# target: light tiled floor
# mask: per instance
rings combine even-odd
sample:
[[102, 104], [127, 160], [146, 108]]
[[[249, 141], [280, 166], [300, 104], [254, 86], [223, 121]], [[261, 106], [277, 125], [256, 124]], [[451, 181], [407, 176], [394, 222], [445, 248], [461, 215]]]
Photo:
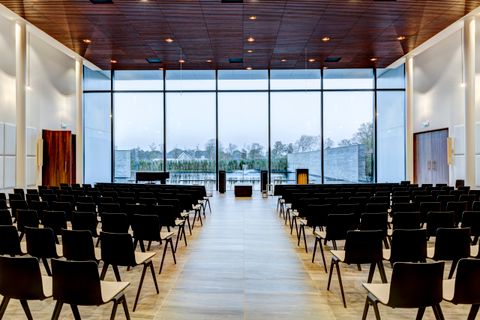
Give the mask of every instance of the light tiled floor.
[[[355, 266], [341, 266], [348, 308], [343, 308], [336, 274], [333, 278], [331, 291], [326, 291], [327, 275], [320, 264], [319, 255], [315, 264], [311, 264], [311, 253], [314, 241], [312, 235], [308, 234], [309, 253], [296, 245], [296, 237], [290, 235], [289, 230], [275, 212], [276, 198], [262, 199], [259, 194], [247, 199], [235, 199], [232, 194], [216, 195], [212, 200], [212, 214], [208, 213], [203, 227], [194, 229], [193, 237], [188, 236], [189, 245], [179, 247], [176, 266], [168, 254], [162, 274], [157, 276], [161, 293], [156, 295], [151, 277], [147, 274], [136, 313], [131, 313], [131, 319], [262, 319], [361, 319], [366, 294], [361, 284], [367, 277], [368, 269], [366, 265], [360, 273]], [[132, 282], [126, 293], [128, 303], [131, 310], [142, 268], [135, 268], [129, 271], [121, 268], [123, 279]], [[109, 319], [111, 304], [100, 307], [79, 307], [83, 319]], [[49, 319], [53, 310], [53, 300], [30, 303], [35, 319]], [[380, 306], [380, 312], [384, 319], [414, 319], [416, 310], [392, 309]], [[469, 307], [442, 303], [445, 319], [466, 319]], [[5, 319], [21, 319], [25, 317], [18, 301], [11, 301]], [[73, 318], [71, 311], [66, 305], [60, 318], [69, 319]], [[151, 248], [159, 253], [155, 257], [157, 272], [162, 248], [158, 245]], [[426, 310], [425, 319], [433, 319], [433, 311]], [[125, 319], [120, 307], [117, 312], [117, 319]], [[385, 264], [388, 278], [391, 274], [391, 268]], [[113, 272], [109, 271], [107, 278], [114, 280]], [[327, 251], [326, 255], [329, 266], [331, 256]], [[373, 309], [367, 319], [374, 319]], [[377, 273], [373, 281], [381, 282]]]

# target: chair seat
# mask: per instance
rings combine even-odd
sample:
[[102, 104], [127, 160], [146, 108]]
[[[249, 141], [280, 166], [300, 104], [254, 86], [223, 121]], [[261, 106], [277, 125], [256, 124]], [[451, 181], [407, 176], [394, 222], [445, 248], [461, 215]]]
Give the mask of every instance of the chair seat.
[[393, 233], [393, 229], [387, 229], [387, 235], [388, 237], [392, 237]]
[[363, 287], [369, 291], [369, 293], [373, 295], [378, 301], [387, 306], [388, 300], [389, 302], [390, 284], [388, 283], [383, 284], [371, 283], [362, 283]]
[[343, 250], [331, 250], [330, 252], [333, 256], [333, 257], [342, 262], [345, 261], [345, 251]]
[[180, 219], [176, 219], [175, 221], [175, 225], [177, 226], [181, 226], [185, 224], [185, 220]]
[[184, 218], [189, 216], [190, 214], [190, 212], [183, 211], [182, 213], [181, 211], [181, 217], [185, 217]]
[[161, 239], [164, 240], [170, 239], [174, 236], [174, 232], [161, 232], [160, 235]]
[[100, 261], [101, 259], [101, 249], [99, 248], [94, 248], [94, 254], [97, 261]]
[[48, 298], [49, 297], [51, 297], [53, 293], [52, 288], [53, 286], [52, 277], [48, 276], [42, 276], [42, 283], [44, 296]]
[[298, 211], [297, 210], [293, 210], [291, 214], [293, 217], [298, 217], [299, 215]]
[[381, 250], [383, 251], [383, 259], [386, 260], [390, 260], [391, 256], [391, 250], [389, 249], [385, 249]]
[[142, 264], [146, 262], [156, 255], [156, 252], [146, 251], [148, 252], [135, 252], [135, 261], [137, 265], [140, 264]]
[[200, 210], [201, 209], [201, 205], [199, 204], [195, 204], [197, 205], [192, 205], [192, 209], [195, 210]]
[[471, 250], [470, 255], [473, 257], [477, 257], [479, 250], [479, 245], [473, 245], [475, 246], [471, 246]]
[[454, 296], [455, 288], [455, 279], [446, 279], [448, 280], [443, 280], [443, 299], [449, 301], [453, 300]]
[[301, 225], [306, 226], [308, 222], [307, 219], [301, 219], [299, 220], [300, 224]]
[[102, 281], [100, 282], [101, 288], [101, 293], [103, 302], [106, 303], [112, 300], [113, 299], [126, 288], [131, 284], [128, 282], [120, 282], [106, 281]]
[[435, 248], [434, 247], [430, 247], [428, 248], [427, 249], [427, 258], [428, 258], [432, 259], [434, 256], [435, 252]]
[[326, 232], [324, 231], [316, 230], [314, 233], [317, 238], [325, 239], [326, 237]]

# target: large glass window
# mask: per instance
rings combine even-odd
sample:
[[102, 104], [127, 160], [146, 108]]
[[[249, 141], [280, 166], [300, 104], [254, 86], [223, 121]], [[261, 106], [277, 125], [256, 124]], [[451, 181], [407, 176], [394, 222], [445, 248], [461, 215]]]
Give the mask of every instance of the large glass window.
[[84, 98], [84, 182], [92, 184], [99, 182], [111, 182], [111, 97], [110, 93], [85, 93]]
[[249, 183], [253, 185], [254, 190], [260, 190], [260, 170], [268, 170], [268, 93], [254, 92], [245, 93], [218, 93], [219, 145], [219, 169], [227, 172], [227, 189], [232, 190], [235, 184]]
[[268, 70], [219, 70], [218, 73], [218, 86], [219, 90], [268, 90]]
[[170, 70], [166, 72], [166, 90], [186, 91], [191, 90], [216, 90], [215, 75], [215, 71], [211, 70]]
[[373, 167], [374, 163], [374, 131], [373, 114], [374, 92], [364, 91], [346, 91], [344, 92], [324, 92], [324, 101], [324, 181], [326, 183], [369, 183], [374, 181]]
[[321, 75], [319, 69], [309, 69], [305, 70], [301, 69], [295, 70], [271, 70], [270, 79], [270, 86], [272, 90], [293, 89], [302, 89], [319, 90], [321, 87]]
[[274, 184], [289, 183], [296, 183], [296, 178], [295, 173], [296, 169], [309, 169], [309, 181], [312, 183], [321, 183], [322, 168], [321, 153], [321, 109], [320, 92], [271, 92], [271, 164], [272, 180]]
[[84, 66], [84, 83], [83, 83], [85, 91], [107, 91], [111, 90], [111, 71], [96, 70], [92, 70]]
[[373, 89], [374, 87], [374, 78], [373, 69], [328, 69], [324, 71], [324, 88], [327, 89]]
[[134, 182], [136, 171], [164, 171], [163, 158], [163, 93], [127, 92], [129, 93], [114, 93], [114, 141], [115, 147], [114, 182]]
[[215, 93], [183, 93], [167, 93], [166, 100], [166, 104], [167, 108], [166, 112], [167, 146], [167, 169], [170, 173], [170, 178], [169, 182], [173, 184], [200, 184], [204, 185], [211, 190], [215, 189], [216, 165], [216, 127], [215, 106], [216, 100]]
[[121, 70], [122, 71], [115, 71], [114, 78], [114, 90], [118, 91], [122, 91], [126, 90], [130, 91], [134, 90], [139, 91], [144, 91], [163, 90], [163, 71], [159, 70], [147, 70], [133, 71], [129, 70], [125, 71]]

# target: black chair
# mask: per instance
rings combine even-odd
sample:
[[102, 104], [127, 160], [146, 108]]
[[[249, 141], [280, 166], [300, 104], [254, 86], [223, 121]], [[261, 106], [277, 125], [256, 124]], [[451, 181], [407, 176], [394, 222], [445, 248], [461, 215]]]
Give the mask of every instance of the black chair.
[[473, 203], [476, 199], [476, 196], [472, 194], [463, 194], [459, 196], [459, 201], [466, 201], [467, 203], [467, 210], [472, 211], [472, 207]]
[[144, 241], [148, 241], [147, 250], [150, 250], [151, 242], [153, 241], [164, 242], [164, 246], [163, 253], [160, 265], [159, 274], [160, 274], [162, 270], [167, 249], [169, 244], [171, 249], [173, 259], [175, 264], [176, 264], [175, 250], [173, 244], [173, 232], [160, 232], [160, 220], [158, 216], [154, 214], [149, 215], [134, 215], [132, 224], [134, 243], [134, 250], [139, 242], [142, 253], [145, 252]]
[[117, 233], [128, 233], [130, 224], [129, 223], [127, 215], [124, 213], [103, 213], [101, 216], [102, 225], [101, 226], [102, 231], [106, 232]]
[[23, 309], [28, 319], [33, 319], [27, 300], [43, 300], [52, 296], [51, 283], [51, 278], [47, 277], [42, 277], [39, 268], [38, 259], [31, 257], [10, 257], [0, 256], [0, 294], [4, 297], [0, 306], [0, 319], [3, 318], [10, 299], [16, 299], [20, 300]]
[[30, 193], [26, 194], [26, 200], [29, 205], [32, 201], [40, 201], [40, 196], [37, 194], [33, 194]]
[[145, 275], [148, 268], [150, 268], [155, 286], [158, 295], [159, 291], [152, 259], [156, 253], [154, 252], [134, 252], [132, 236], [127, 233], [111, 233], [101, 231], [101, 252], [102, 260], [104, 263], [100, 279], [104, 279], [109, 266], [111, 265], [114, 271], [117, 282], [121, 280], [118, 266], [122, 266], [133, 267], [139, 265], [143, 265], [143, 269], [141, 278], [137, 292], [133, 309], [135, 311]]
[[431, 211], [442, 211], [441, 203], [439, 202], [423, 202], [419, 204], [420, 218], [422, 225], [427, 221], [427, 213]]
[[23, 195], [18, 193], [9, 193], [8, 199], [10, 200], [8, 201], [15, 201], [13, 200], [19, 201], [23, 201], [25, 200]]
[[98, 306], [113, 301], [113, 307], [110, 319], [114, 319], [116, 314], [117, 307], [121, 302], [127, 319], [130, 319], [130, 317], [124, 293], [125, 289], [129, 286], [129, 282], [113, 282], [101, 281], [98, 274], [98, 265], [93, 261], [66, 261], [54, 259], [52, 262], [53, 278], [53, 297], [56, 302], [52, 318], [54, 320], [59, 318], [63, 304], [70, 304], [75, 319], [80, 319], [80, 314], [78, 308], [79, 305], [92, 306]]
[[362, 213], [360, 221], [359, 230], [381, 230], [383, 235], [383, 240], [385, 248], [389, 248], [388, 240], [387, 236], [388, 222], [388, 213]]
[[21, 209], [17, 210], [17, 228], [20, 233], [20, 238], [19, 236], [20, 241], [22, 240], [25, 233], [25, 227], [38, 227], [39, 225], [39, 219], [36, 211], [32, 210], [28, 210]]
[[459, 304], [472, 304], [467, 320], [475, 320], [477, 314], [480, 306], [480, 292], [478, 289], [478, 283], [480, 283], [480, 260], [476, 259], [467, 259], [463, 258], [458, 261], [457, 271], [455, 279], [443, 280], [443, 299], [456, 305]]
[[44, 214], [43, 218], [42, 223], [45, 228], [51, 228], [53, 231], [55, 235], [55, 240], [58, 245], [59, 241], [58, 238], [62, 233], [62, 229], [67, 229], [67, 219], [64, 211], [45, 211]]
[[121, 210], [120, 204], [116, 203], [100, 203], [98, 206], [98, 211], [100, 215], [104, 213], [119, 213], [123, 212]]
[[370, 264], [370, 268], [367, 281], [369, 284], [372, 280], [376, 266], [378, 266], [380, 275], [383, 283], [387, 282], [385, 272], [382, 261], [383, 257], [382, 250], [382, 246], [383, 232], [380, 230], [370, 230], [354, 231], [352, 230], [347, 232], [347, 235], [344, 250], [331, 250], [332, 257], [330, 270], [327, 287], [329, 291], [334, 267], [336, 268], [343, 302], [345, 308], [347, 307], [344, 292], [339, 265], [340, 262], [348, 264]]
[[76, 201], [77, 205], [79, 203], [94, 203], [94, 201], [92, 197], [87, 195], [80, 195], [76, 197]]
[[159, 220], [160, 229], [165, 226], [169, 232], [171, 227], [178, 227], [177, 235], [175, 243], [175, 252], [176, 252], [178, 245], [179, 240], [184, 239], [185, 246], [188, 246], [185, 231], [185, 221], [178, 216], [178, 212], [175, 211], [175, 207], [170, 205], [157, 205], [150, 208], [152, 211], [151, 213], [158, 216]]
[[29, 209], [28, 203], [24, 200], [10, 200], [9, 202], [12, 215], [14, 219], [17, 219], [17, 211], [20, 210], [25, 210]]
[[96, 213], [96, 204], [92, 202], [77, 202], [76, 205], [76, 211], [83, 212], [91, 212]]
[[371, 213], [387, 213], [390, 206], [389, 203], [367, 203], [366, 206], [365, 211]]
[[420, 228], [420, 212], [418, 211], [411, 211], [407, 212], [394, 212], [392, 218], [392, 226], [393, 230], [398, 229], [416, 229]]
[[63, 257], [68, 260], [81, 261], [85, 261], [92, 260], [97, 262], [101, 259], [100, 251], [95, 251], [92, 235], [89, 230], [67, 230], [63, 229], [62, 232], [62, 239]]
[[446, 211], [450, 211], [454, 212], [455, 224], [456, 227], [462, 218], [462, 215], [464, 211], [468, 210], [468, 202], [464, 201], [451, 201], [453, 202], [448, 202], [446, 206]]
[[66, 202], [55, 201], [50, 204], [50, 210], [53, 211], [60, 211], [64, 212], [64, 217], [65, 215], [66, 220], [70, 221], [72, 212], [74, 210], [74, 206], [71, 203], [67, 202]]
[[437, 201], [441, 203], [441, 209], [442, 211], [446, 210], [447, 203], [450, 202], [455, 201], [457, 200], [455, 196], [453, 195], [440, 195], [437, 197]]
[[426, 263], [419, 263], [399, 262], [394, 264], [393, 269], [392, 276], [390, 284], [363, 284], [368, 292], [364, 310], [362, 320], [366, 319], [370, 304], [374, 308], [376, 319], [380, 319], [380, 315], [378, 307], [378, 303], [394, 308], [418, 308], [416, 320], [422, 319], [426, 308], [432, 306], [436, 319], [440, 320], [444, 320], [440, 304], [442, 297], [442, 283], [444, 266], [444, 262]]
[[21, 248], [20, 241], [16, 227], [12, 225], [0, 225], [0, 255], [20, 256], [25, 254]]
[[13, 225], [13, 223], [11, 215], [8, 209], [0, 209], [0, 225]]
[[427, 237], [436, 236], [437, 230], [439, 228], [451, 228], [455, 227], [454, 224], [454, 212], [444, 211], [432, 211], [427, 213], [427, 223], [426, 227], [427, 233]]
[[336, 240], [345, 240], [349, 230], [353, 230], [357, 229], [358, 224], [358, 220], [355, 214], [330, 214], [327, 219], [327, 223], [325, 231], [314, 231], [315, 241], [313, 253], [312, 258], [312, 263], [314, 262], [317, 246], [317, 244], [319, 248], [322, 256], [322, 260], [324, 265], [325, 273], [327, 271], [324, 253], [323, 249], [322, 240], [326, 243], [328, 241], [332, 241], [334, 250], [338, 249], [337, 248]]
[[393, 231], [391, 242], [391, 246], [390, 250], [384, 250], [383, 255], [384, 259], [389, 261], [392, 265], [396, 262], [426, 262], [427, 250], [426, 229], [397, 229]]
[[61, 255], [58, 254], [55, 240], [56, 238], [52, 229], [48, 228], [39, 228], [25, 227], [26, 235], [27, 253], [32, 256], [42, 260], [43, 263], [48, 275], [51, 276], [52, 274], [47, 259], [54, 258], [59, 258]]
[[44, 212], [49, 210], [50, 208], [48, 202], [44, 201], [36, 201], [34, 200], [28, 203], [30, 209], [33, 210], [37, 211], [38, 216], [40, 220], [44, 217], [43, 216]]
[[97, 216], [94, 212], [73, 212], [72, 215], [72, 219], [71, 223], [72, 227], [72, 230], [86, 230], [90, 231], [92, 237], [98, 237], [97, 227], [98, 223]]
[[7, 209], [9, 208], [7, 204], [6, 200], [1, 200], [0, 198], [0, 209]]
[[435, 241], [435, 248], [427, 248], [427, 257], [437, 261], [441, 260], [448, 261], [452, 261], [452, 265], [449, 273], [448, 278], [451, 279], [455, 270], [458, 260], [470, 257], [470, 245], [471, 241], [469, 228], [438, 228]]
[[462, 228], [466, 227], [471, 229], [471, 236], [473, 236], [472, 245], [476, 245], [478, 241], [478, 239], [480, 235], [480, 211], [464, 211], [462, 217], [461, 224], [460, 224]]

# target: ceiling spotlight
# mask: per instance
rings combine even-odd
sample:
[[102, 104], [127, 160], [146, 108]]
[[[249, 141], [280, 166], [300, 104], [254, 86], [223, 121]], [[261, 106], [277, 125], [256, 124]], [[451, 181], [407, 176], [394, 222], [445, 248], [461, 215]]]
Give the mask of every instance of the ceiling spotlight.
[[213, 60], [209, 59], [205, 61], [208, 63], [212, 63], [212, 61]]
[[286, 59], [281, 59], [281, 62], [286, 62], [288, 60]]
[[329, 68], [326, 66], [323, 67], [324, 71], [325, 70]]
[[109, 61], [113, 64], [119, 63], [118, 62], [118, 61], [113, 59], [112, 59]]
[[331, 40], [331, 38], [327, 36], [326, 36], [321, 39], [323, 42], [327, 42]]
[[251, 37], [247, 38], [247, 41], [250, 42], [255, 42], [255, 39], [254, 38], [250, 36]]
[[179, 61], [178, 62], [182, 64], [186, 62], [185, 61], [184, 59], [179, 59]]
[[171, 38], [167, 38], [166, 37], [165, 42], [170, 43], [174, 42], [175, 41]]
[[402, 41], [406, 39], [406, 37], [404, 36], [399, 36], [396, 38], [398, 41]]
[[256, 20], [257, 18], [257, 17], [253, 15], [249, 17], [249, 20]]
[[374, 57], [370, 59], [370, 61], [375, 62], [379, 59]]
[[90, 44], [92, 41], [89, 39], [83, 39], [82, 41], [87, 44]]
[[252, 70], [252, 67], [247, 67], [246, 70]]
[[309, 60], [308, 58], [308, 62], [315, 62], [315, 59], [314, 58], [310, 58]]
[[247, 49], [247, 53], [253, 53], [253, 50], [249, 49], [248, 51]]

